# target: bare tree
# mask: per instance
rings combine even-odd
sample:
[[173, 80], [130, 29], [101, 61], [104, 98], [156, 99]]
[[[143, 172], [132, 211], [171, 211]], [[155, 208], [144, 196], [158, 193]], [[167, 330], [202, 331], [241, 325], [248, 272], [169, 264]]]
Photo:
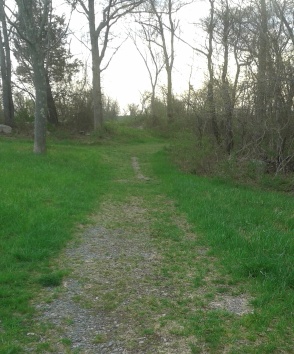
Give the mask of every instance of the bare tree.
[[4, 121], [6, 125], [13, 126], [14, 124], [14, 107], [12, 94], [11, 73], [12, 69], [10, 52], [9, 37], [6, 20], [5, 11], [5, 0], [0, 0], [0, 19], [1, 23], [0, 36], [1, 45], [0, 46], [0, 64], [1, 68], [2, 88], [2, 94], [4, 114]]
[[166, 96], [167, 102], [167, 114], [168, 122], [172, 123], [174, 119], [173, 108], [173, 96], [172, 73], [174, 67], [175, 53], [175, 43], [176, 33], [179, 27], [179, 21], [175, 16], [183, 5], [179, 1], [171, 0], [167, 0], [161, 3], [154, 0], [148, 0], [148, 5], [147, 12], [153, 15], [154, 21], [148, 23], [157, 35], [153, 41], [161, 48], [164, 60], [164, 64], [167, 76], [167, 92]]
[[[57, 126], [58, 124], [58, 115], [53, 92], [57, 85], [55, 84], [65, 80], [67, 70], [75, 70], [74, 64], [68, 63], [72, 56], [70, 52], [66, 47], [67, 43], [67, 25], [64, 16], [58, 16], [53, 13], [53, 9], [51, 6], [50, 10], [48, 24], [44, 30], [44, 45], [46, 46], [45, 63], [46, 80], [48, 113], [47, 118], [48, 123]], [[14, 47], [13, 52], [18, 64], [16, 68], [16, 73], [18, 81], [26, 90], [31, 86], [33, 81], [31, 55], [31, 51], [26, 41], [25, 41], [16, 34], [14, 37]], [[35, 10], [40, 11], [40, 9]]]
[[258, 51], [257, 60], [258, 66], [257, 81], [256, 104], [256, 113], [259, 120], [263, 125], [266, 120], [267, 94], [267, 75], [269, 50], [268, 47], [268, 16], [266, 4], [266, 0], [259, 0], [260, 23], [259, 29], [258, 40]]
[[201, 27], [207, 33], [206, 44], [202, 47], [196, 47], [192, 45], [183, 38], [175, 34], [175, 37], [187, 45], [197, 53], [206, 57], [207, 62], [208, 74], [207, 88], [206, 111], [208, 115], [212, 131], [218, 145], [222, 144], [221, 143], [221, 137], [218, 125], [217, 118], [215, 98], [215, 78], [213, 58], [214, 50], [215, 50], [214, 41], [216, 21], [215, 16], [215, 0], [209, 0], [210, 5], [209, 16], [203, 19]]
[[109, 46], [109, 42], [111, 38], [111, 31], [114, 25], [124, 16], [132, 11], [141, 4], [143, 0], [106, 0], [102, 9], [97, 10], [95, 0], [76, 0], [75, 2], [81, 6], [83, 12], [86, 16], [88, 21], [91, 45], [92, 63], [92, 74], [93, 96], [94, 124], [94, 129], [96, 130], [101, 128], [103, 124], [102, 90], [101, 87], [101, 72], [107, 68], [113, 56], [118, 49], [117, 47], [109, 61], [103, 66], [102, 65], [107, 50]]
[[[156, 90], [159, 76], [164, 66], [164, 62], [162, 59], [161, 52], [156, 44], [153, 43], [156, 37], [156, 32], [149, 22], [150, 18], [146, 20], [142, 20], [139, 18], [135, 21], [140, 25], [140, 29], [135, 34], [129, 33], [132, 39], [136, 48], [142, 59], [148, 72], [151, 88], [150, 107], [152, 120], [154, 125], [156, 124], [157, 118], [155, 111], [155, 106]], [[141, 42], [145, 46], [146, 50], [141, 48], [138, 42]]]
[[[223, 49], [223, 60], [221, 76], [221, 93], [223, 104], [224, 113], [225, 119], [225, 147], [228, 154], [230, 155], [232, 151], [234, 143], [233, 136], [233, 111], [234, 105], [233, 98], [230, 91], [229, 77], [228, 72], [229, 63], [230, 41], [230, 33], [232, 29], [232, 18], [228, 0], [222, 0], [220, 4], [221, 6], [220, 10], [217, 15], [219, 23], [218, 27], [221, 44]], [[237, 85], [236, 80], [235, 81], [235, 85]]]
[[207, 88], [207, 96], [208, 112], [210, 119], [212, 127], [213, 133], [218, 144], [221, 142], [219, 130], [217, 122], [215, 102], [214, 93], [214, 82], [215, 78], [214, 76], [213, 53], [213, 42], [215, 22], [215, 9], [214, 5], [216, 0], [209, 0], [210, 4], [210, 15], [208, 19], [207, 26], [208, 40], [207, 55], [206, 53], [208, 66], [209, 78]]
[[[287, 2], [288, 1], [284, 0], [283, 1], [282, 5], [278, 0], [272, 0], [273, 5], [276, 11], [276, 15], [278, 16], [281, 21], [285, 26], [287, 30], [289, 36], [291, 40], [293, 45], [294, 45], [294, 37], [293, 24], [293, 14], [292, 9], [293, 11], [293, 3], [291, 3], [288, 5], [290, 8], [290, 12], [287, 8]], [[286, 13], [287, 9], [290, 13], [292, 18], [291, 19], [292, 21], [288, 21], [290, 20], [288, 19]]]
[[33, 79], [35, 91], [35, 114], [34, 137], [34, 153], [45, 153], [46, 149], [46, 129], [47, 107], [47, 98], [46, 75], [44, 64], [46, 52], [46, 38], [44, 38], [45, 29], [48, 24], [48, 18], [52, 2], [51, 0], [25, 0], [15, 0], [18, 10], [18, 14], [16, 14], [16, 20], [13, 24], [18, 34], [27, 44], [29, 48], [33, 73]]

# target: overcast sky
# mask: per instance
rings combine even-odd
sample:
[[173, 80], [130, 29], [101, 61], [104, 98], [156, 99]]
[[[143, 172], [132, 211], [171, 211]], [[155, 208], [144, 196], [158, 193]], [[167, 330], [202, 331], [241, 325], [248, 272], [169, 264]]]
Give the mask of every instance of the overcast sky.
[[[150, 91], [150, 83], [145, 65], [130, 38], [122, 46], [113, 58], [109, 67], [103, 72], [102, 79], [102, 86], [105, 94], [118, 101], [122, 110], [130, 103], [139, 103], [141, 95], [145, 90]], [[199, 87], [203, 81], [206, 69], [206, 60], [199, 55], [193, 54], [193, 50], [186, 45], [179, 41], [176, 41], [176, 55], [174, 67], [174, 93], [179, 94], [188, 89], [188, 84], [192, 65], [192, 83], [195, 87]], [[204, 43], [204, 35], [194, 25], [201, 18], [207, 15], [209, 10], [208, 1], [202, 0], [195, 0], [193, 4], [188, 5], [183, 8], [180, 13], [180, 25], [182, 36], [193, 45]], [[84, 35], [88, 30], [88, 26], [85, 17], [81, 14], [76, 13], [72, 15], [71, 28], [77, 37], [86, 44], [86, 40]], [[91, 71], [91, 58], [90, 53], [85, 46], [77, 40], [73, 39], [71, 48], [73, 53], [80, 56], [83, 60], [88, 62], [89, 72]], [[118, 26], [121, 26], [118, 32], [123, 33], [129, 22], [124, 21]], [[165, 72], [163, 70], [159, 85], [165, 85]]]

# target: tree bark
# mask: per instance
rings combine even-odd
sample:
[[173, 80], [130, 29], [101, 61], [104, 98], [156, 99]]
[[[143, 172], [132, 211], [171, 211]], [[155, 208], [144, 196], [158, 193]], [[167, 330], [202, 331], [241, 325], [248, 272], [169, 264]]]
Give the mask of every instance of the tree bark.
[[267, 37], [268, 27], [267, 23], [268, 19], [266, 5], [266, 0], [259, 0], [260, 8], [260, 12], [261, 20], [259, 32], [258, 62], [257, 88], [256, 99], [256, 112], [257, 118], [261, 124], [262, 127], [265, 123], [266, 119], [266, 113], [267, 101], [266, 97], [267, 89], [267, 84], [266, 80], [267, 76], [267, 67], [268, 45]]
[[91, 42], [92, 58], [92, 70], [93, 100], [94, 130], [99, 130], [103, 125], [104, 120], [103, 113], [102, 99], [101, 80], [101, 70], [100, 66], [101, 62], [101, 56], [100, 58], [98, 39], [98, 34], [96, 30], [95, 19], [95, 9], [94, 0], [88, 0], [89, 12], [89, 26]]
[[223, 36], [222, 40], [224, 48], [224, 61], [222, 73], [222, 99], [224, 104], [225, 120], [225, 138], [226, 152], [230, 155], [234, 145], [232, 124], [233, 120], [233, 104], [232, 99], [230, 94], [228, 78], [227, 79], [229, 56], [229, 45], [228, 40], [230, 28], [230, 25], [228, 0], [226, 2], [223, 17]]
[[33, 72], [33, 76], [35, 91], [35, 114], [34, 137], [34, 152], [38, 154], [42, 154], [46, 152], [46, 123], [48, 111], [47, 106], [47, 94], [46, 75], [44, 65], [44, 60], [42, 60], [43, 53], [42, 50], [33, 50], [31, 55], [32, 59]]
[[167, 117], [168, 121], [170, 124], [173, 123], [174, 119], [173, 106], [173, 99], [172, 80], [172, 69], [170, 66], [166, 68], [167, 72]]
[[46, 84], [47, 104], [48, 110], [47, 119], [48, 123], [53, 124], [51, 125], [57, 126], [59, 122], [58, 121], [58, 115], [55, 103], [53, 96], [49, 79], [48, 74], [48, 73], [45, 69], [46, 75]]
[[[174, 64], [174, 55], [175, 57], [174, 48], [174, 42], [176, 27], [173, 20], [172, 16], [173, 12], [173, 0], [168, 0], [166, 3], [167, 9], [165, 10], [168, 16], [168, 25], [164, 24], [163, 21], [162, 15], [156, 7], [156, 3], [154, 0], [150, 0], [152, 10], [156, 17], [157, 21], [157, 25], [155, 25], [156, 30], [160, 37], [161, 41], [160, 46], [162, 50], [167, 77], [167, 119], [170, 124], [174, 122], [173, 101], [172, 73]], [[166, 27], [169, 32], [170, 37], [168, 44], [168, 39], [165, 31]]]
[[97, 13], [95, 10], [95, 0], [87, 0], [88, 8], [86, 5], [86, 0], [71, 0], [74, 4], [78, 3], [87, 17], [89, 26], [91, 44], [92, 60], [92, 72], [93, 76], [92, 80], [93, 90], [93, 101], [94, 123], [94, 130], [100, 129], [103, 125], [104, 121], [103, 113], [101, 81], [101, 72], [107, 68], [114, 54], [115, 54], [119, 47], [114, 52], [107, 64], [102, 69], [101, 65], [108, 47], [110, 33], [112, 26], [116, 24], [118, 20], [137, 7], [144, 1], [142, 0], [109, 0], [104, 2], [104, 5], [100, 4], [103, 8], [101, 21], [96, 28], [95, 17]]
[[213, 42], [214, 20], [214, 0], [209, 0], [211, 5], [210, 12], [210, 19], [208, 31], [209, 37], [209, 44], [207, 58], [208, 63], [209, 79], [207, 90], [208, 113], [211, 122], [212, 130], [216, 140], [217, 144], [220, 145], [220, 136], [217, 121], [214, 94], [214, 72], [212, 59], [213, 49]]
[[42, 5], [41, 12], [42, 16], [39, 19], [35, 14], [37, 4], [31, 0], [29, 1], [16, 0], [18, 8], [18, 16], [20, 20], [19, 25], [15, 24], [15, 28], [22, 39], [25, 40], [29, 47], [33, 72], [33, 77], [35, 92], [35, 114], [34, 137], [34, 152], [38, 154], [42, 154], [46, 152], [46, 121], [48, 112], [47, 103], [47, 96], [46, 73], [44, 64], [45, 62], [45, 54], [47, 49], [44, 45], [44, 29], [48, 21], [49, 8], [51, 4], [51, 0], [42, 0], [38, 5]]
[[164, 62], [161, 58], [161, 51], [158, 51], [158, 46], [154, 42], [154, 31], [151, 25], [151, 19], [149, 18], [146, 22], [139, 19], [138, 22], [141, 26], [143, 31], [139, 32], [140, 39], [144, 42], [146, 42], [146, 44], [151, 61], [151, 64], [148, 60], [147, 54], [145, 55], [140, 49], [136, 41], [136, 36], [131, 36], [138, 52], [143, 60], [148, 73], [151, 86], [150, 111], [153, 126], [157, 126], [158, 118], [155, 111], [155, 104], [156, 92], [157, 84], [160, 73], [164, 66]]
[[4, 120], [5, 124], [10, 126], [14, 126], [14, 107], [12, 94], [11, 73], [11, 62], [9, 41], [6, 21], [5, 16], [4, 5], [4, 1], [0, 0], [0, 19], [2, 26], [2, 32], [0, 29], [0, 39], [1, 43], [0, 50], [0, 58], [1, 72], [3, 92], [2, 93], [3, 104], [4, 114]]

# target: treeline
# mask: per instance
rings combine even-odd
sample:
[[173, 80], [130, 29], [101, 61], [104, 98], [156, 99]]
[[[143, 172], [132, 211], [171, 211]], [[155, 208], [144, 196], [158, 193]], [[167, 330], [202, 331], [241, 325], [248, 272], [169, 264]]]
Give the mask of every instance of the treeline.
[[[241, 2], [226, 0], [209, 0], [210, 6], [209, 15], [198, 25], [205, 34], [205, 41], [202, 46], [194, 47], [192, 43], [184, 42], [207, 61], [207, 79], [202, 88], [196, 90], [191, 83], [188, 90], [181, 97], [173, 98], [172, 109], [168, 109], [168, 93], [161, 98], [154, 99], [150, 93], [148, 112], [155, 126], [163, 114], [155, 111], [162, 111], [163, 104], [166, 108], [167, 123], [175, 125], [178, 130], [185, 126], [188, 130], [193, 131], [200, 147], [207, 138], [214, 148], [215, 156], [219, 153], [226, 154], [229, 159], [237, 158], [241, 161], [250, 161], [259, 169], [274, 173], [294, 171], [294, 113], [293, 109], [294, 85], [294, 53], [293, 14], [294, 2], [289, 0], [260, 0]], [[179, 39], [185, 42], [185, 37]]]
[[[61, 4], [57, 1], [51, 0], [20, 0], [10, 1], [0, 0], [0, 20], [1, 24], [0, 39], [3, 44], [0, 51], [4, 123], [12, 127], [20, 125], [33, 119], [34, 131], [34, 153], [46, 153], [46, 139], [48, 123], [57, 127], [62, 122], [75, 129], [102, 129], [105, 118], [112, 118], [118, 115], [119, 111], [118, 103], [103, 95], [101, 80], [101, 73], [108, 68], [110, 62], [120, 45], [114, 48], [108, 44], [113, 42], [115, 35], [113, 28], [121, 18], [129, 14], [144, 1], [118, 0], [109, 0], [98, 4], [95, 0], [69, 0]], [[64, 8], [67, 3], [67, 14], [76, 12], [87, 19], [88, 27], [89, 43], [85, 42], [85, 51], [90, 49], [92, 73], [88, 76], [87, 63], [83, 65], [78, 59], [73, 58], [70, 51], [71, 31], [68, 16], [60, 15], [60, 5]], [[17, 69], [12, 72], [12, 51], [17, 61]], [[15, 79], [11, 79], [15, 73]], [[88, 83], [91, 76], [91, 84]]]
[[[192, 132], [199, 147], [208, 141], [215, 151], [232, 158], [254, 161], [268, 170], [276, 173], [294, 170], [294, 116], [293, 107], [294, 87], [293, 50], [294, 46], [293, 17], [294, 0], [208, 0], [209, 7], [207, 16], [192, 28], [197, 39], [200, 33], [204, 34], [202, 43], [187, 38], [181, 31], [182, 10], [193, 5], [193, 1], [169, 0], [156, 1], [152, 0], [107, 0], [99, 3], [93, 0], [68, 0], [68, 11], [77, 11], [87, 18], [92, 64], [92, 73], [88, 76], [87, 67], [70, 54], [70, 25], [64, 16], [57, 15], [58, 7], [52, 0], [22, 1], [15, 0], [15, 10], [0, 0], [1, 39], [3, 44], [0, 50], [4, 121], [8, 126], [23, 125], [28, 121], [34, 121], [35, 152], [41, 153], [46, 151], [46, 132], [48, 123], [57, 126], [60, 122], [78, 130], [101, 129], [107, 117], [114, 119], [119, 113], [118, 103], [103, 95], [101, 75], [108, 67], [120, 44], [113, 48], [118, 30], [117, 24], [127, 16], [132, 25], [125, 35], [132, 39], [145, 64], [150, 80], [150, 92], [142, 97], [142, 107], [139, 113], [135, 105], [129, 105], [130, 113], [143, 115], [153, 127], [164, 126], [166, 130], [185, 129]], [[180, 96], [175, 97], [173, 82], [179, 42], [206, 61], [206, 80], [201, 89], [196, 89], [192, 81], [187, 84], [188, 90]], [[11, 51], [17, 60], [17, 67], [14, 74], [17, 79], [12, 80]], [[158, 81], [165, 76], [165, 85], [159, 90]]]

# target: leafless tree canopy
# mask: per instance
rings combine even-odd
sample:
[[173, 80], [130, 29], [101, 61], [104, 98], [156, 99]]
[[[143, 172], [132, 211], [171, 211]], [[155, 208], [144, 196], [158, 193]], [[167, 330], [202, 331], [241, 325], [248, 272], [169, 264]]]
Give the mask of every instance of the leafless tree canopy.
[[[19, 0], [9, 1], [0, 0], [0, 38], [3, 44], [0, 49], [3, 108], [3, 122], [10, 125], [18, 124], [20, 114], [25, 120], [34, 115], [35, 152], [42, 153], [46, 147], [46, 124], [68, 123], [73, 119], [71, 113], [67, 118], [65, 112], [73, 112], [64, 108], [66, 104], [72, 104], [75, 90], [85, 90], [84, 103], [88, 113], [83, 115], [88, 122], [92, 121], [88, 128], [101, 129], [111, 106], [111, 98], [103, 97], [102, 72], [111, 70], [110, 61], [127, 39], [131, 38], [145, 66], [150, 82], [150, 92], [143, 95], [141, 112], [150, 116], [153, 126], [163, 121], [166, 126], [185, 125], [193, 131], [200, 142], [205, 138], [210, 139], [218, 151], [222, 151], [226, 156], [259, 161], [277, 173], [294, 169], [294, 65], [293, 61], [294, 31], [293, 0], [208, 0], [205, 4], [209, 6], [206, 17], [190, 26], [189, 36], [181, 30], [182, 23], [182, 10], [187, 6], [193, 6], [197, 1], [171, 0], [102, 0], [67, 0], [69, 11], [78, 13], [87, 20], [92, 73], [88, 76], [87, 65], [71, 61], [68, 25], [60, 33], [56, 29], [57, 10], [50, 0]], [[176, 97], [174, 90], [174, 73], [182, 70], [177, 64], [177, 59], [183, 54], [178, 51], [179, 42], [206, 63], [205, 74], [206, 79], [201, 89], [196, 89], [191, 80], [192, 72], [196, 70], [193, 63], [186, 93]], [[20, 69], [23, 80], [12, 80], [12, 69], [10, 55], [10, 44], [15, 42], [14, 51], [18, 50], [17, 43], [22, 43], [22, 50], [26, 55], [26, 70]], [[48, 57], [53, 54], [65, 63], [58, 76], [47, 76], [52, 70], [52, 61]], [[122, 34], [123, 21], [126, 17], [133, 25]], [[72, 82], [75, 73], [84, 69], [83, 73]], [[119, 30], [121, 41], [113, 45], [113, 39], [118, 37]], [[14, 118], [14, 100], [16, 104], [16, 122]], [[31, 91], [29, 84], [33, 85], [35, 92]], [[24, 78], [30, 74], [32, 81]], [[58, 85], [53, 81], [58, 77]], [[200, 32], [203, 39], [199, 41]], [[31, 112], [32, 104], [35, 111]]]

